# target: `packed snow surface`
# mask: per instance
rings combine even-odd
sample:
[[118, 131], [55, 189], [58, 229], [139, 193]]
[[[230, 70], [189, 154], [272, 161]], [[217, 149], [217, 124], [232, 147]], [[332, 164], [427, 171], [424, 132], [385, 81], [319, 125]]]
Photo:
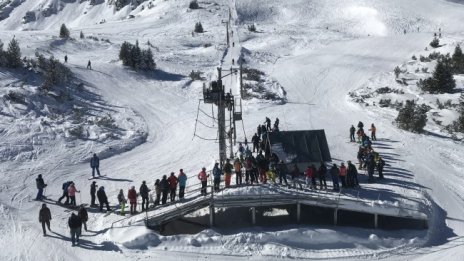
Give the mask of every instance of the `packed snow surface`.
[[[224, 0], [198, 1], [202, 9], [190, 10], [186, 0], [152, 0], [118, 10], [106, 1], [56, 0], [2, 0], [0, 4], [0, 39], [7, 44], [14, 36], [20, 43], [22, 56], [33, 57], [36, 51], [62, 60], [65, 55], [77, 82], [83, 83], [83, 99], [91, 105], [86, 117], [93, 122], [110, 114], [117, 128], [87, 125], [85, 140], [68, 136], [75, 124], [37, 99], [37, 79], [24, 72], [0, 68], [1, 96], [13, 90], [29, 95], [31, 106], [2, 100], [0, 114], [0, 159], [2, 172], [0, 186], [0, 260], [124, 260], [159, 259], [169, 260], [214, 258], [219, 260], [246, 259], [262, 260], [285, 259], [313, 259], [463, 260], [464, 172], [463, 144], [433, 130], [428, 134], [415, 134], [399, 130], [393, 124], [396, 114], [354, 103], [348, 94], [354, 91], [361, 93], [374, 83], [391, 84], [393, 67], [405, 64], [412, 55], [421, 53], [440, 27], [447, 43], [453, 45], [464, 42], [464, 6], [458, 1], [426, 0], [336, 0], [318, 1], [296, 0]], [[162, 236], [145, 228], [140, 215], [120, 223], [121, 216], [89, 210], [88, 232], [84, 231], [79, 247], [71, 247], [67, 220], [72, 211], [54, 203], [61, 194], [61, 183], [72, 179], [81, 192], [77, 197], [78, 203], [89, 202], [90, 169], [88, 160], [94, 152], [102, 156], [100, 169], [106, 177], [97, 180], [98, 185], [105, 187], [111, 206], [116, 207], [117, 193], [145, 180], [152, 187], [154, 180], [181, 168], [189, 175], [195, 175], [204, 166], [210, 170], [217, 157], [217, 143], [193, 137], [198, 101], [202, 96], [202, 81], [192, 81], [188, 75], [192, 70], [201, 71], [205, 81], [216, 80], [216, 67], [230, 68], [240, 58], [250, 67], [265, 72], [264, 86], [282, 98], [276, 101], [253, 98], [243, 102], [244, 131], [238, 132], [239, 140], [250, 139], [256, 128], [267, 117], [280, 119], [280, 130], [325, 129], [334, 163], [356, 159], [357, 146], [348, 142], [348, 128], [362, 120], [366, 126], [376, 123], [378, 141], [373, 145], [387, 161], [385, 182], [363, 184], [360, 194], [390, 204], [421, 198], [430, 199], [433, 208], [427, 230], [388, 231], [347, 227], [284, 224], [278, 227], [249, 227], [238, 229], [208, 229], [193, 235]], [[125, 41], [134, 43], [137, 39], [142, 48], [152, 48], [157, 66], [156, 72], [137, 72], [124, 67], [118, 59], [119, 46]], [[32, 200], [36, 194], [35, 179], [41, 173], [48, 185], [45, 193], [52, 215], [52, 232], [44, 238], [37, 218], [41, 203]], [[233, 74], [223, 79], [227, 89], [238, 95], [239, 75]], [[67, 24], [73, 39], [65, 41], [58, 38], [59, 26]], [[216, 131], [198, 124], [197, 135], [214, 139]], [[227, 48], [224, 22], [230, 18], [232, 47]], [[195, 23], [200, 21], [206, 31], [202, 34], [192, 33]], [[201, 112], [198, 119], [207, 125], [216, 124]], [[201, 103], [201, 111], [210, 112], [212, 108]], [[356, 197], [357, 191], [347, 191], [345, 196]], [[257, 32], [247, 31], [250, 24], [255, 24]], [[92, 71], [85, 68], [88, 60], [92, 61]], [[461, 77], [457, 87], [463, 89]], [[49, 104], [58, 107], [58, 100]], [[195, 177], [188, 184], [198, 183]], [[81, 30], [86, 37], [79, 38]]]

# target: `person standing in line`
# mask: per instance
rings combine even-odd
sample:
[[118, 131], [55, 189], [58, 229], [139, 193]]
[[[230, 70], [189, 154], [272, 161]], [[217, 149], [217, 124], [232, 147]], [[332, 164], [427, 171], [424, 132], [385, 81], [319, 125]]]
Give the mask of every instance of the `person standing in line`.
[[79, 238], [81, 234], [81, 230], [82, 222], [80, 218], [73, 212], [68, 220], [68, 225], [70, 229], [71, 238], [72, 242], [72, 246], [75, 246], [76, 242], [78, 245], [79, 241]]
[[356, 130], [353, 124], [350, 128], [350, 142], [356, 142], [355, 136], [355, 132]]
[[236, 185], [238, 186], [242, 184], [242, 165], [239, 159], [240, 158], [236, 158], [234, 162], [234, 169], [236, 177]]
[[256, 152], [254, 151], [258, 152], [259, 150], [259, 145], [260, 139], [257, 133], [256, 132], [252, 138], [253, 150], [252, 152]]
[[206, 196], [207, 194], [207, 180], [209, 176], [209, 175], [206, 174], [206, 169], [204, 166], [200, 172], [199, 171], [198, 178], [201, 182], [201, 195]]
[[90, 70], [92, 69], [91, 65], [91, 61], [89, 60], [88, 59], [87, 69], [91, 69]]
[[178, 182], [178, 180], [174, 173], [175, 172], [171, 172], [170, 176], [167, 180], [169, 185], [170, 197], [170, 202], [174, 202], [176, 197], [176, 193]]
[[372, 141], [376, 141], [376, 128], [374, 124], [372, 122], [371, 126], [372, 127], [368, 130], [371, 131], [371, 139]]
[[306, 186], [310, 188], [311, 189], [313, 189], [312, 182], [312, 180], [315, 174], [314, 171], [311, 166], [308, 166], [304, 173], [306, 177]]
[[125, 205], [127, 201], [124, 195], [124, 193], [123, 189], [120, 189], [118, 196], [118, 200], [120, 208], [120, 214], [124, 216], [125, 214]]
[[52, 218], [50, 210], [46, 205], [45, 203], [41, 205], [43, 206], [42, 207], [39, 212], [39, 221], [42, 225], [43, 232], [43, 236], [46, 236], [46, 225], [48, 229], [50, 231], [51, 231], [50, 226], [50, 222]]
[[358, 172], [356, 166], [350, 161], [348, 161], [347, 175], [350, 182], [349, 183], [350, 187], [354, 187], [359, 186], [358, 177], [357, 179]]
[[177, 179], [178, 179], [179, 187], [179, 199], [183, 199], [184, 198], [186, 185], [187, 179], [188, 178], [186, 174], [184, 173], [183, 169], [180, 169], [179, 172]]
[[67, 53], [64, 57], [65, 64], [66, 62], [67, 64], [68, 58]]
[[94, 153], [93, 156], [90, 161], [90, 165], [92, 169], [92, 176], [94, 179], [95, 175], [95, 169], [97, 172], [98, 176], [102, 176], [100, 175], [99, 166], [99, 161], [100, 161], [98, 156]]
[[76, 192], [79, 193], [80, 193], [80, 191], [76, 189], [75, 184], [72, 182], [68, 188], [68, 195], [70, 199], [70, 205], [74, 206], [74, 207], [78, 206], [76, 204], [76, 196], [75, 198]]
[[42, 200], [43, 196], [43, 191], [44, 189], [47, 185], [44, 181], [41, 174], [39, 174], [37, 179], [36, 180], [36, 184], [38, 191], [36, 198], [36, 200]]
[[143, 181], [141, 186], [140, 187], [139, 191], [142, 198], [142, 211], [148, 210], [149, 202], [149, 194], [150, 190], [146, 184], [146, 181]]
[[339, 191], [339, 175], [340, 171], [336, 164], [333, 164], [333, 165], [330, 170], [330, 172], [333, 184], [333, 190], [335, 191]]
[[89, 206], [93, 207], [98, 206], [95, 204], [96, 196], [96, 192], [98, 185], [96, 185], [96, 181], [93, 181], [90, 187], [91, 203], [91, 205]]
[[327, 168], [324, 163], [324, 162], [321, 161], [320, 166], [318, 171], [318, 175], [320, 180], [320, 189], [322, 190], [324, 186], [325, 190], [327, 190], [326, 178]]
[[377, 164], [377, 169], [379, 174], [379, 178], [384, 180], [383, 171], [385, 165], [385, 161], [380, 157], [379, 156]]
[[100, 211], [103, 211], [103, 205], [105, 204], [107, 208], [107, 212], [108, 211], [112, 210], [110, 209], [108, 199], [105, 191], [103, 186], [102, 186], [98, 189], [97, 193], [97, 197], [99, 202], [100, 207]]
[[346, 188], [347, 186], [346, 177], [347, 173], [347, 169], [343, 162], [342, 162], [340, 167], [339, 170], [339, 177], [342, 184], [342, 188]]
[[85, 205], [81, 205], [78, 211], [78, 215], [81, 220], [84, 227], [85, 231], [89, 231], [87, 229], [86, 223], [88, 220], [88, 213], [84, 206]]
[[169, 191], [169, 183], [166, 175], [163, 175], [163, 177], [161, 181], [160, 180], [160, 185], [162, 193], [162, 198], [161, 200], [163, 205], [166, 204], [167, 200], [167, 196]]
[[299, 185], [300, 189], [302, 189], [302, 185], [300, 184], [298, 180], [301, 174], [299, 169], [297, 165], [298, 164], [294, 164], [294, 168], [292, 172], [291, 173], [292, 182], [293, 188], [297, 188], [297, 184]]
[[130, 190], [129, 188], [127, 199], [128, 198], [130, 205], [130, 214], [132, 215], [136, 213], [137, 199], [137, 193], [135, 189], [135, 186], [132, 186]]
[[222, 171], [219, 167], [219, 163], [215, 163], [213, 170], [214, 184], [214, 190], [215, 192], [219, 192], [220, 187], [221, 177], [223, 175]]
[[158, 179], [156, 179], [155, 183], [154, 187], [155, 185], [155, 190], [156, 198], [154, 202], [155, 207], [156, 206], [160, 204], [161, 195], [162, 189], [161, 191], [160, 180]]
[[226, 163], [223, 165], [223, 169], [225, 176], [225, 186], [226, 188], [230, 187], [232, 172], [233, 167], [229, 159], [226, 159]]
[[276, 170], [278, 175], [279, 175], [279, 184], [282, 184], [282, 180], [286, 181], [285, 182], [285, 185], [288, 186], [287, 175], [287, 170], [286, 166], [283, 161], [282, 159], [276, 166]]

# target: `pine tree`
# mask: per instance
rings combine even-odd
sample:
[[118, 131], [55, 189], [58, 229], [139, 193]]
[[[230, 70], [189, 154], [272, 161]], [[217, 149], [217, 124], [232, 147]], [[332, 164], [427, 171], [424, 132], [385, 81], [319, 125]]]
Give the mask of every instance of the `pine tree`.
[[400, 73], [401, 73], [401, 70], [397, 65], [394, 70], [395, 77], [398, 78]]
[[131, 64], [131, 60], [130, 58], [132, 45], [131, 44], [127, 42], [123, 42], [123, 43], [121, 46], [120, 52], [119, 55], [119, 59], [122, 60], [123, 64], [123, 65], [128, 66], [132, 65]]
[[199, 9], [199, 6], [197, 0], [192, 0], [189, 5], [189, 8], [192, 9]]
[[195, 25], [195, 27], [194, 31], [197, 33], [203, 33], [204, 31], [203, 27], [202, 26], [201, 22], [197, 22]]
[[5, 66], [6, 66], [6, 51], [5, 53], [3, 49], [3, 45], [4, 45], [2, 41], [0, 39], [0, 67]]
[[153, 58], [153, 54], [150, 48], [147, 49], [142, 51], [143, 62], [143, 66], [142, 69], [147, 70], [154, 70], [156, 66], [156, 65]]
[[68, 39], [70, 35], [70, 33], [65, 24], [64, 23], [61, 25], [59, 37], [64, 39]]
[[461, 45], [457, 45], [455, 49], [454, 53], [452, 57], [452, 62], [453, 72], [457, 74], [464, 74], [464, 55], [460, 46]]
[[426, 109], [420, 106], [417, 106], [413, 100], [407, 100], [405, 106], [399, 110], [398, 116], [395, 120], [399, 128], [410, 131], [415, 132], [423, 132], [423, 128], [425, 127], [427, 120]]
[[142, 58], [142, 55], [141, 50], [139, 46], [138, 40], [137, 39], [135, 46], [134, 45], [131, 49], [131, 62], [130, 66], [135, 69], [138, 69], [140, 66]]
[[454, 122], [457, 131], [462, 132], [464, 133], [464, 94], [461, 94], [460, 98], [459, 111], [459, 115], [458, 119]]
[[6, 66], [12, 68], [17, 68], [21, 66], [22, 64], [21, 56], [21, 52], [18, 41], [14, 38], [10, 41], [8, 48], [6, 52]]
[[434, 48], [438, 48], [440, 46], [439, 39], [437, 37], [433, 37], [435, 38], [430, 42], [430, 46]]
[[432, 90], [432, 93], [449, 93], [453, 92], [454, 88], [456, 87], [456, 83], [453, 77], [452, 70], [449, 64], [449, 60], [442, 60], [437, 63], [435, 70], [433, 74], [433, 78], [435, 82], [434, 90]]

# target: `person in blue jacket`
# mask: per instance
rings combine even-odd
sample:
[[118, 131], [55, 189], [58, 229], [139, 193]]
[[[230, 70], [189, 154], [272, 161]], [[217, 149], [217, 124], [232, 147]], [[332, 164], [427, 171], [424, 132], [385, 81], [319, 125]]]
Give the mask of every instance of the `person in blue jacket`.
[[214, 191], [216, 192], [220, 191], [219, 190], [221, 179], [221, 175], [223, 175], [223, 173], [221, 169], [219, 167], [219, 163], [215, 163], [213, 170], [214, 184]]
[[100, 175], [99, 166], [99, 157], [95, 154], [93, 154], [93, 156], [90, 161], [90, 166], [92, 169], [92, 176], [95, 177], [95, 169], [97, 172], [98, 176], [102, 176]]
[[183, 199], [184, 197], [186, 184], [187, 180], [187, 176], [183, 171], [183, 169], [180, 169], [178, 176], [179, 190], [179, 199]]

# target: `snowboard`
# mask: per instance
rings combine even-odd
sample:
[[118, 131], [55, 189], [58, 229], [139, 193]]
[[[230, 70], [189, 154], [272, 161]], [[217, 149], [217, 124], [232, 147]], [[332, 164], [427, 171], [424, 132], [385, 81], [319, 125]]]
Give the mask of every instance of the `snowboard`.
[[87, 180], [89, 180], [98, 179], [102, 177], [106, 177], [106, 175], [99, 175], [101, 176], [91, 177]]

